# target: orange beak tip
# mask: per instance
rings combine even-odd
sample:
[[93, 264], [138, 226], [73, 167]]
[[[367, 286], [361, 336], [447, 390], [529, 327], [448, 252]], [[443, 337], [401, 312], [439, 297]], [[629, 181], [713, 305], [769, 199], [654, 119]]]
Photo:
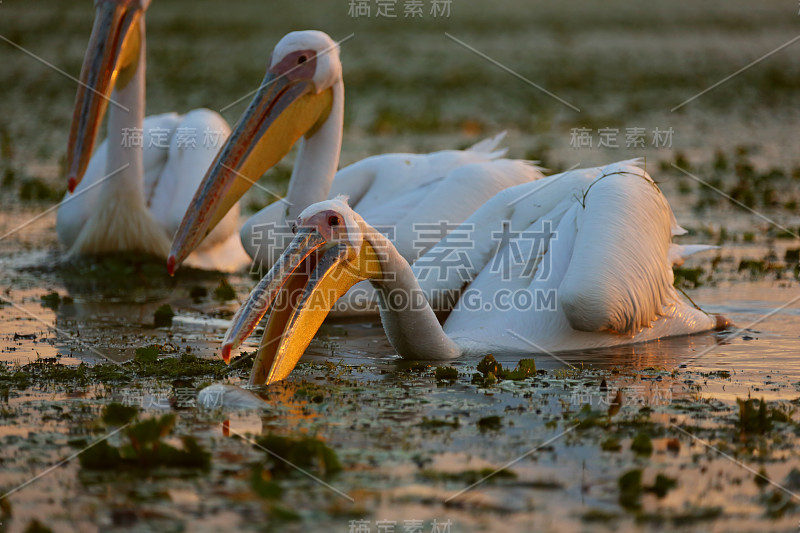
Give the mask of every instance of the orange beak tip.
[[176, 259], [174, 255], [170, 255], [167, 260], [167, 267], [168, 273], [170, 276], [174, 276], [177, 267], [176, 263], [177, 263]]
[[68, 182], [68, 189], [70, 193], [74, 193], [75, 188], [77, 187], [77, 178], [73, 176], [70, 176]]
[[222, 345], [221, 351], [222, 357], [226, 364], [230, 364], [232, 345], [231, 343], [226, 343]]
[[722, 331], [732, 326], [733, 326], [733, 322], [726, 317], [722, 315], [715, 315], [716, 323], [714, 328], [718, 331]]

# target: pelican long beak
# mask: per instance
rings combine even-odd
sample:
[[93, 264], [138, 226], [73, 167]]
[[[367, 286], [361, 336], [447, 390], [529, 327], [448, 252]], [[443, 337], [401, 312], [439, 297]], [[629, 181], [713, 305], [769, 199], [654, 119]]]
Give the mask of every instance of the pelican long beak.
[[276, 263], [251, 292], [245, 304], [237, 311], [227, 332], [222, 347], [222, 356], [226, 363], [230, 363], [230, 354], [232, 350], [240, 346], [245, 339], [252, 333], [272, 305], [282, 288], [290, 279], [292, 275], [303, 276], [308, 276], [314, 267], [319, 255], [319, 249], [327, 243], [319, 233], [306, 228], [302, 228]]
[[269, 384], [286, 378], [294, 368], [337, 300], [359, 281], [381, 277], [380, 261], [374, 247], [365, 239], [356, 255], [344, 245], [328, 242], [315, 230], [301, 230], [276, 264], [251, 293], [248, 300], [236, 315], [223, 343], [222, 354], [228, 362], [231, 350], [241, 344], [254, 329], [266, 312], [270, 313], [250, 376], [250, 385]]
[[140, 23], [143, 10], [139, 2], [124, 2], [98, 1], [96, 16], [88, 47], [83, 62], [70, 131], [67, 151], [68, 187], [71, 193], [82, 180], [92, 155], [97, 135], [114, 87], [123, 88], [131, 81], [138, 67], [141, 50], [141, 34]]
[[172, 275], [177, 267], [202, 241], [239, 199], [268, 170], [284, 157], [302, 135], [310, 136], [324, 123], [330, 112], [333, 100], [333, 89], [318, 92], [311, 78], [269, 71], [257, 93], [200, 184], [174, 238], [168, 261], [168, 269]]

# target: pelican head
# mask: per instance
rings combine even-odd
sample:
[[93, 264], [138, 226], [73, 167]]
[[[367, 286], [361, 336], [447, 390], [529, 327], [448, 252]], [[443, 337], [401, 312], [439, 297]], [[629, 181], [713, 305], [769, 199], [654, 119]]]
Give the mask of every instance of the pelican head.
[[196, 248], [227, 212], [260, 177], [265, 172], [283, 158], [301, 137], [311, 137], [326, 121], [333, 105], [333, 87], [341, 79], [342, 73], [338, 45], [326, 34], [317, 30], [288, 33], [277, 45], [272, 54], [266, 75], [249, 106], [206, 174], [193, 199], [174, 238], [168, 264], [170, 274]]
[[278, 261], [251, 293], [247, 301], [236, 314], [223, 342], [222, 356], [228, 363], [231, 350], [239, 346], [252, 332], [266, 312], [270, 313], [249, 382], [255, 385], [274, 382], [288, 377], [337, 300], [355, 284], [364, 280], [380, 280], [383, 275], [382, 260], [376, 249], [381, 247], [372, 229], [349, 207], [343, 198], [313, 204], [301, 213], [295, 225], [295, 237]]
[[130, 82], [139, 67], [142, 48], [142, 16], [150, 4], [150, 0], [95, 0], [96, 15], [93, 28], [82, 66], [69, 137], [67, 156], [69, 192], [73, 192], [82, 179], [90, 161], [98, 132], [114, 88], [122, 89]]

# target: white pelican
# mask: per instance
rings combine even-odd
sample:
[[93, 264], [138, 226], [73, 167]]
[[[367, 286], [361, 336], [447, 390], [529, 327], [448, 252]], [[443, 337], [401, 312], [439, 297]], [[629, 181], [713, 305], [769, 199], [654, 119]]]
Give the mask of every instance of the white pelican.
[[270, 168], [284, 157], [297, 141], [300, 147], [285, 199], [268, 206], [248, 220], [241, 230], [242, 244], [258, 265], [267, 269], [273, 265], [293, 237], [289, 224], [309, 205], [340, 194], [347, 194], [354, 208], [375, 227], [394, 233], [392, 239], [402, 256], [412, 261], [426, 249], [415, 232], [414, 223], [441, 223], [457, 225], [500, 190], [540, 178], [541, 171], [528, 162], [500, 159], [506, 150], [494, 151], [503, 134], [479, 143], [468, 150], [451, 150], [425, 154], [392, 154], [370, 157], [336, 172], [341, 149], [344, 111], [344, 88], [338, 44], [326, 34], [317, 30], [287, 33], [275, 47], [262, 84], [199, 188], [173, 242], [167, 267], [172, 273], [235, 202]]
[[[681, 232], [665, 197], [644, 170], [629, 161], [603, 167], [570, 171], [499, 192], [461, 225], [472, 232], [472, 246], [467, 249], [468, 282], [459, 275], [423, 277], [425, 259], [455, 250], [450, 234], [411, 267], [382, 233], [373, 229], [340, 198], [315, 204], [299, 214], [297, 235], [276, 265], [255, 288], [235, 317], [222, 345], [225, 360], [253, 330], [266, 311], [270, 312], [250, 379], [251, 384], [272, 383], [288, 376], [337, 299], [355, 283], [368, 279], [378, 291], [381, 317], [389, 341], [400, 356], [415, 359], [444, 360], [466, 355], [515, 355], [597, 348], [702, 332], [724, 325], [725, 321], [693, 307], [673, 288], [672, 266], [681, 251], [698, 251], [671, 244], [672, 236]], [[454, 294], [458, 303], [441, 326], [429, 302]], [[537, 293], [553, 299], [537, 303]], [[510, 229], [509, 239], [498, 238]], [[514, 259], [508, 265], [496, 259]]]
[[[82, 68], [69, 138], [68, 156], [69, 190], [58, 209], [57, 234], [72, 255], [107, 253], [119, 251], [138, 251], [167, 258], [170, 242], [201, 178], [230, 132], [228, 125], [218, 114], [206, 109], [194, 110], [183, 116], [171, 113], [144, 118], [145, 98], [145, 12], [151, 0], [97, 0], [94, 26]], [[201, 268], [229, 270], [241, 267], [247, 259], [235, 235], [239, 212], [237, 205], [190, 259], [190, 265]], [[92, 157], [92, 152], [103, 117], [108, 106], [108, 136]]]

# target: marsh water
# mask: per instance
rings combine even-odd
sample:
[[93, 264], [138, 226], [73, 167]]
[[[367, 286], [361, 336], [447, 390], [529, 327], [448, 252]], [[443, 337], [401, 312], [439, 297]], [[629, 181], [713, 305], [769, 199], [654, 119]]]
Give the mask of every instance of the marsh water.
[[[347, 3], [238, 2], [235, 9], [213, 2], [156, 2], [148, 11], [148, 114], [204, 106], [219, 110], [259, 85], [271, 46], [289, 29], [320, 28], [340, 39], [356, 33], [341, 49], [347, 95], [343, 164], [386, 151], [425, 151], [464, 146], [505, 129], [510, 156], [537, 160], [554, 171], [641, 156], [688, 232], [678, 243], [712, 243], [719, 248], [691, 257], [676, 273], [676, 283], [702, 310], [725, 315], [736, 325], [726, 331], [562, 356], [534, 355], [537, 372], [522, 379], [491, 380], [478, 369], [480, 359], [453, 361], [457, 379], [440, 379], [434, 363], [411, 364], [397, 357], [378, 323], [327, 322], [289, 380], [257, 391], [265, 408], [252, 410], [207, 409], [175, 401], [189, 390], [189, 400], [212, 381], [244, 385], [250, 359], [214, 366], [228, 321], [255, 282], [247, 272], [232, 275], [186, 270], [171, 279], [160, 262], [130, 254], [70, 261], [55, 236], [55, 205], [63, 193], [63, 161], [75, 84], [11, 46], [0, 43], [0, 292], [0, 530], [105, 531], [452, 531], [796, 531], [800, 513], [800, 412], [800, 256], [800, 159], [796, 151], [800, 64], [793, 46], [781, 50], [677, 110], [671, 109], [797, 36], [797, 5], [785, 2], [676, 2], [651, 7], [632, 2], [452, 2], [449, 18], [393, 19], [349, 16]], [[93, 18], [91, 3], [37, 2], [36, 7], [8, 0], [0, 5], [0, 34], [72, 74], [77, 74]], [[130, 437], [105, 415], [111, 403], [138, 406], [135, 424], [174, 413], [175, 421], [157, 440], [180, 449], [190, 436], [210, 457], [204, 467], [171, 465], [99, 468], [82, 454], [99, 438], [122, 451]], [[318, 453], [300, 470], [283, 471], [262, 437], [298, 446], [311, 438]], [[468, 43], [581, 109], [576, 112], [454, 42], [444, 32]], [[293, 155], [261, 179], [269, 188], [285, 191]], [[269, 202], [267, 194], [253, 189], [242, 203], [248, 214]], [[175, 313], [170, 325], [155, 327], [154, 314], [167, 303]], [[645, 145], [626, 147], [627, 128], [645, 129]], [[600, 145], [600, 131], [617, 130], [619, 147]], [[653, 131], [673, 129], [670, 145], [654, 145]], [[589, 130], [592, 146], [574, 143], [576, 129]], [[233, 124], [247, 104], [241, 103], [223, 114]], [[334, 453], [340, 466], [334, 469], [320, 446]], [[92, 374], [80, 364], [117, 369]], [[157, 361], [136, 362], [149, 347]], [[252, 353], [259, 339], [255, 335], [241, 350]], [[518, 361], [498, 358], [508, 370]]]

